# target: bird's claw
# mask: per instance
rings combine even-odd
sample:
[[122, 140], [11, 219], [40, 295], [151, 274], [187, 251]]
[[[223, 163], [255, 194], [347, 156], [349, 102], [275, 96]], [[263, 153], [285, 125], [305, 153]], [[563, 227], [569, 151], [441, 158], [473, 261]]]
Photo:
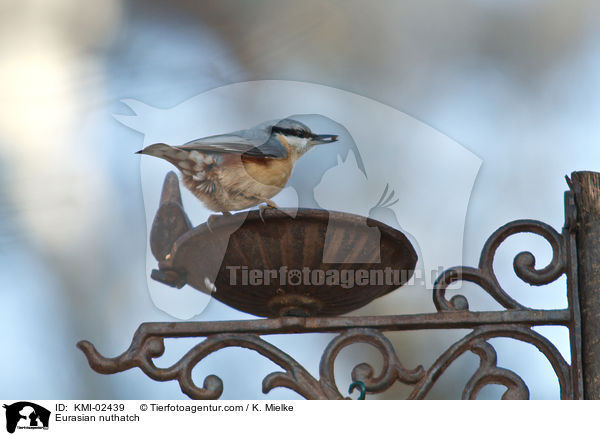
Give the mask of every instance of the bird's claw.
[[278, 209], [278, 207], [274, 202], [270, 200], [266, 200], [264, 204], [259, 205], [259, 215], [262, 222], [265, 223], [265, 221], [263, 215], [264, 210], [271, 208], [274, 209]]
[[259, 216], [262, 222], [265, 223], [265, 221], [263, 215], [263, 211], [269, 206], [265, 205], [262, 205], [262, 203], [259, 207], [258, 212], [259, 210]]

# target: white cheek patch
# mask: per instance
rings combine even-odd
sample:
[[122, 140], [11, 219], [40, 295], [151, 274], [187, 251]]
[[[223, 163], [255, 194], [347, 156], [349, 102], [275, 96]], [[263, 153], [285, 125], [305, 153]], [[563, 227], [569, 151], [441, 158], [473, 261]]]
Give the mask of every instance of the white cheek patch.
[[306, 138], [302, 138], [291, 136], [287, 136], [289, 137], [286, 137], [287, 142], [292, 146], [297, 148], [300, 150], [306, 151], [308, 148], [308, 144], [309, 140]]

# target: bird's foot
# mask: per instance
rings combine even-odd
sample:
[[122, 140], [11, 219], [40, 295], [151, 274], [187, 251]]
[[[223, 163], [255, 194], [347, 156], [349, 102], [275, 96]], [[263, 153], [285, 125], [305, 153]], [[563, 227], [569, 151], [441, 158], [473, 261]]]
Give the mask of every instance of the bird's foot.
[[263, 215], [263, 211], [269, 206], [262, 204], [260, 204], [258, 209], [259, 213], [259, 216], [262, 222], [265, 223], [265, 221]]
[[259, 205], [259, 215], [263, 223], [265, 223], [265, 221], [263, 215], [264, 210], [271, 208], [274, 209], [278, 209], [278, 207], [273, 201], [269, 200], [265, 200], [265, 204], [263, 204]]

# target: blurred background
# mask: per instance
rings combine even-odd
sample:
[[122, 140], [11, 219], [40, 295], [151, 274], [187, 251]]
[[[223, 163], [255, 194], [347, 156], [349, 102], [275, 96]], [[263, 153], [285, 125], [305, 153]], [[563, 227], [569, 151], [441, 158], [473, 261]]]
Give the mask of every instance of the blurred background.
[[[7, 398], [50, 399], [185, 399], [176, 382], [155, 383], [136, 370], [106, 377], [92, 372], [75, 343], [88, 338], [108, 357], [123, 352], [140, 322], [174, 320], [153, 305], [148, 294], [145, 269], [146, 225], [140, 182], [140, 162], [132, 153], [140, 148], [144, 137], [115, 120], [112, 115], [131, 113], [119, 100], [134, 99], [165, 109], [217, 86], [248, 80], [279, 79], [312, 82], [349, 91], [386, 104], [424, 122], [470, 150], [483, 161], [471, 198], [465, 226], [464, 264], [475, 266], [485, 239], [499, 226], [518, 218], [540, 219], [559, 229], [563, 223], [564, 175], [576, 170], [600, 170], [600, 3], [591, 0], [574, 2], [529, 0], [393, 1], [280, 1], [219, 1], [108, 0], [88, 4], [74, 0], [3, 0], [0, 4], [0, 336], [4, 357], [0, 362], [0, 396]], [[224, 399], [299, 398], [295, 393], [279, 388], [265, 397], [259, 388], [263, 376], [278, 368], [250, 351], [227, 349], [207, 358], [193, 371], [198, 383], [213, 372], [225, 380]], [[540, 265], [550, 260], [550, 249], [533, 236], [513, 237], [500, 249], [497, 269], [501, 282], [520, 303], [541, 309], [566, 307], [564, 278], [545, 288], [531, 288], [513, 277], [511, 262], [517, 252], [534, 248]], [[494, 339], [499, 365], [516, 371], [528, 384], [533, 399], [559, 398], [558, 384], [549, 363], [532, 346], [507, 339]], [[467, 332], [427, 332], [390, 334], [405, 367], [429, 366], [444, 349]], [[331, 335], [304, 335], [291, 342], [285, 336], [270, 338], [316, 375], [320, 356]], [[428, 398], [459, 398], [464, 385], [478, 366], [478, 358], [468, 352], [450, 367]], [[376, 365], [379, 357], [358, 345], [340, 356], [336, 372], [342, 393], [349, 384], [351, 367], [367, 358]], [[213, 302], [197, 320], [238, 319], [250, 317]], [[554, 342], [569, 360], [568, 333], [561, 327], [536, 329]], [[475, 310], [499, 308], [476, 287], [464, 286]], [[164, 366], [176, 360], [194, 341], [168, 341], [168, 354], [157, 361]], [[505, 389], [491, 385], [482, 391], [480, 398], [498, 398]], [[400, 398], [409, 390], [399, 385], [380, 398]], [[422, 307], [409, 307], [412, 312], [433, 311], [430, 301]], [[356, 314], [377, 314], [376, 302]], [[440, 199], [440, 216], [447, 206]]]

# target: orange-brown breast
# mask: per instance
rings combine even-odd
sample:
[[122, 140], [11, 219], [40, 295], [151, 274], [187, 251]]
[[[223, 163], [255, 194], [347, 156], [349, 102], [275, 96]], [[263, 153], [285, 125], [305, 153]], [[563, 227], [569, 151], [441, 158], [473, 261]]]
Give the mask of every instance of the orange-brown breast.
[[268, 158], [251, 158], [245, 157], [242, 159], [244, 168], [248, 175], [258, 182], [265, 185], [283, 187], [287, 182], [291, 174], [293, 167], [293, 162], [291, 158], [280, 159]]
[[266, 185], [282, 187], [286, 184], [291, 174], [295, 160], [296, 155], [282, 135], [278, 135], [278, 137], [287, 150], [287, 158], [260, 158], [244, 156], [242, 158], [243, 165], [249, 176], [261, 183]]

